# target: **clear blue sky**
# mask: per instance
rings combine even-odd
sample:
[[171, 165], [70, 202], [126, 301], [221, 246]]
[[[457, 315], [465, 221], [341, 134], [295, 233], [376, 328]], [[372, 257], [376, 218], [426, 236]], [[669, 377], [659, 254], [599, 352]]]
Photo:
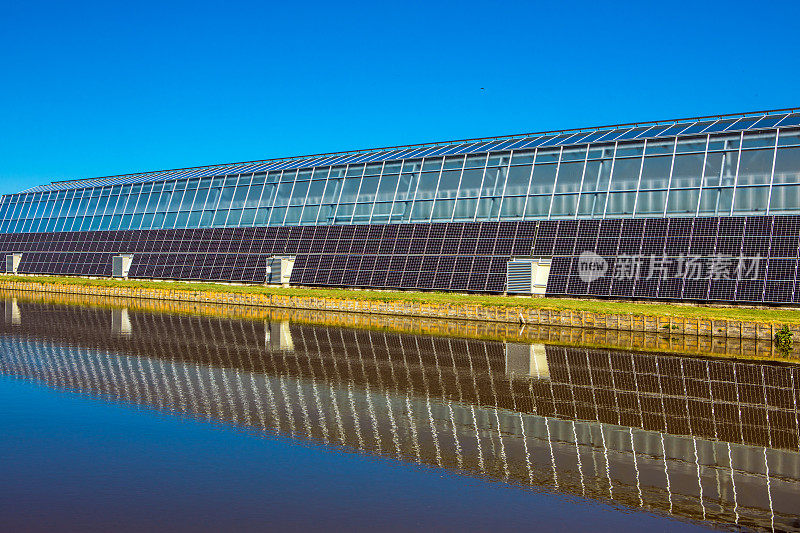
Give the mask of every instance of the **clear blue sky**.
[[364, 2], [152, 2], [50, 2], [6, 0], [0, 7], [0, 194], [54, 180], [349, 149], [642, 120], [800, 106], [800, 46], [797, 36], [800, 2], [638, 2], [629, 4], [602, 2]]

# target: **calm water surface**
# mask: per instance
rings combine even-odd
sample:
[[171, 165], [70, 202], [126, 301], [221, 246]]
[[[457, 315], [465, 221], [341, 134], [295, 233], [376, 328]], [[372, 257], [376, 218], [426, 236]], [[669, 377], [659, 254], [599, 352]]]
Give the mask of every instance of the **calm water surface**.
[[676, 530], [712, 529], [800, 531], [800, 456], [798, 452], [798, 366], [535, 344], [520, 344], [338, 328], [331, 326], [162, 314], [8, 300], [0, 340], [0, 516], [5, 530], [218, 530], [222, 529], [401, 530]]

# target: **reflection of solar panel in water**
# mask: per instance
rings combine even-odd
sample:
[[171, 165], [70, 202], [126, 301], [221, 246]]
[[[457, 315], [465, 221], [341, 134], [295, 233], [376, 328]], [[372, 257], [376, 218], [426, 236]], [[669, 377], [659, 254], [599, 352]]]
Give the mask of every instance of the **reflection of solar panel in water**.
[[372, 453], [534, 488], [549, 490], [723, 525], [788, 530], [795, 527], [800, 483], [797, 406], [800, 375], [796, 366], [595, 349], [518, 344], [295, 324], [97, 309], [22, 302], [7, 312], [1, 342], [0, 372], [102, 398], [108, 398], [197, 419]]

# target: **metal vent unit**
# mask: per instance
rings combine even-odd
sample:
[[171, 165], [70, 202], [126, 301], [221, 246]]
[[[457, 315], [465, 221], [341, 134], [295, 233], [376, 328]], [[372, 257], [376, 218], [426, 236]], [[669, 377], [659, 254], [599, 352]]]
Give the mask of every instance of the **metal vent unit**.
[[544, 295], [545, 293], [551, 265], [551, 258], [512, 258], [507, 264], [507, 293], [525, 294]]
[[133, 255], [118, 255], [112, 257], [112, 277], [119, 278], [128, 278], [128, 273], [132, 263]]
[[11, 274], [17, 274], [19, 265], [21, 261], [22, 254], [10, 254], [6, 256], [6, 263], [5, 272]]
[[289, 287], [290, 277], [295, 261], [295, 256], [276, 256], [268, 259], [266, 278], [265, 283], [271, 285], [281, 285], [285, 287]]

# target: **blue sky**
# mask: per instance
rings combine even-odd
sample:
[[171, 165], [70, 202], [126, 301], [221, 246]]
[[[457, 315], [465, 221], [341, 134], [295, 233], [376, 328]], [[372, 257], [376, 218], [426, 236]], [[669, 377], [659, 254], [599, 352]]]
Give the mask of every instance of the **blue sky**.
[[797, 40], [798, 2], [702, 2], [638, 3], [432, 2], [373, 3], [257, 2], [40, 2], [33, 0], [0, 4], [0, 194], [55, 180], [349, 149], [602, 124], [800, 106], [800, 45]]

